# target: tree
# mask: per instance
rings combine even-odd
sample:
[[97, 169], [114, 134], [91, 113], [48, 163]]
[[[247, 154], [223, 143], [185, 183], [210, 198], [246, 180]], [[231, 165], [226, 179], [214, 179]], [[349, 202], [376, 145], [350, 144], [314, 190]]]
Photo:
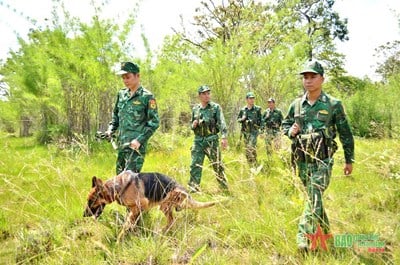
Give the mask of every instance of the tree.
[[376, 53], [375, 56], [382, 59], [383, 61], [382, 63], [378, 63], [378, 66], [376, 72], [382, 76], [384, 80], [388, 80], [392, 76], [400, 74], [400, 41], [392, 41], [394, 42], [389, 42], [383, 45], [382, 45], [375, 49]]
[[111, 69], [114, 63], [124, 58], [122, 51], [128, 52], [132, 48], [126, 49], [125, 47], [132, 47], [127, 41], [128, 32], [134, 22], [133, 18], [127, 20], [122, 28], [108, 21], [100, 20], [97, 16], [93, 16], [91, 25], [80, 23], [79, 19], [70, 17], [69, 13], [64, 10], [65, 24], [58, 24], [58, 14], [54, 12], [54, 28], [34, 29], [28, 34], [28, 41], [19, 38], [20, 49], [11, 56], [3, 66], [2, 71], [12, 90], [12, 100], [19, 103], [19, 109], [22, 120], [33, 120], [40, 129], [38, 136], [40, 142], [45, 143], [60, 136], [65, 137], [70, 141], [75, 134], [90, 135], [92, 131], [97, 129], [109, 121], [116, 91], [117, 76], [113, 75]]

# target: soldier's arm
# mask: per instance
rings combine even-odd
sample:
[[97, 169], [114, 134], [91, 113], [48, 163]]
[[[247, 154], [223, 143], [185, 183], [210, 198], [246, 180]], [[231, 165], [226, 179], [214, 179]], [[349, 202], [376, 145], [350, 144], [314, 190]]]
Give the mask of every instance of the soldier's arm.
[[279, 115], [278, 124], [280, 128], [282, 126], [283, 114], [281, 110], [279, 110]]
[[293, 138], [291, 134], [291, 130], [292, 126], [295, 122], [294, 115], [294, 103], [292, 103], [289, 108], [288, 112], [285, 118], [283, 119], [282, 124], [283, 134], [284, 134], [290, 138]]
[[244, 111], [242, 108], [239, 112], [238, 116], [237, 117], [237, 121], [240, 123], [244, 122], [243, 121], [243, 117]]
[[266, 114], [266, 110], [261, 116], [261, 126], [260, 127], [262, 131], [264, 129], [266, 125], [266, 118], [265, 120]]
[[226, 139], [227, 137], [227, 128], [226, 124], [222, 110], [223, 109], [219, 106], [218, 105], [217, 112], [217, 122], [219, 126], [221, 134], [221, 138]]
[[352, 132], [345, 113], [342, 103], [339, 100], [335, 105], [333, 118], [337, 131], [339, 134], [339, 138], [341, 143], [343, 147], [345, 160], [346, 164], [350, 164], [354, 162], [354, 140]]
[[147, 120], [144, 127], [144, 131], [137, 139], [141, 144], [147, 141], [154, 133], [158, 128], [160, 123], [156, 101], [156, 99], [152, 96], [147, 98], [147, 104], [146, 108], [147, 114]]
[[[197, 125], [199, 117], [197, 116], [196, 115], [196, 107], [193, 107], [192, 110], [191, 119], [190, 126], [191, 130], [194, 130], [197, 126]], [[197, 122], [195, 122], [196, 120]]]
[[113, 110], [112, 114], [112, 118], [109, 124], [109, 126], [106, 133], [110, 135], [112, 134], [118, 129], [119, 125], [118, 113], [119, 111], [118, 107], [119, 97], [119, 93], [121, 92], [118, 92], [117, 95]]
[[261, 129], [262, 122], [262, 118], [261, 120], [262, 115], [261, 113], [261, 109], [260, 107], [257, 111], [257, 118], [256, 123]]

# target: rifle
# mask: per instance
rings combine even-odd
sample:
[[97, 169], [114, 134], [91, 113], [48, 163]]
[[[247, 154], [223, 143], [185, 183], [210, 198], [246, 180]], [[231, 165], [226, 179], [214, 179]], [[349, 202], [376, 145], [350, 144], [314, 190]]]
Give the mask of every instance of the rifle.
[[118, 146], [116, 142], [116, 136], [113, 134], [110, 135], [105, 133], [106, 132], [97, 131], [95, 134], [95, 136], [96, 140], [101, 141], [101, 140], [105, 140], [111, 143], [114, 150], [118, 149]]

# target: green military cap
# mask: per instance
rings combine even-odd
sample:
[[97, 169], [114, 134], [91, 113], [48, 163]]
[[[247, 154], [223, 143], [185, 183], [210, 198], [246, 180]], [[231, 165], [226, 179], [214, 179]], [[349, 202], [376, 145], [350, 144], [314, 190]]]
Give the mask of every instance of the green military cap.
[[209, 86], [205, 85], [201, 85], [198, 89], [198, 93], [202, 93], [208, 91], [210, 91], [211, 90]]
[[128, 73], [138, 73], [140, 72], [140, 68], [139, 68], [138, 64], [131, 62], [122, 62], [121, 65], [121, 69], [116, 74], [118, 75], [122, 75]]
[[322, 76], [324, 75], [324, 70], [321, 64], [317, 61], [307, 61], [303, 67], [303, 70], [299, 73], [302, 74], [309, 72], [319, 74]]
[[253, 92], [247, 92], [246, 97], [247, 98], [255, 98], [255, 96]]

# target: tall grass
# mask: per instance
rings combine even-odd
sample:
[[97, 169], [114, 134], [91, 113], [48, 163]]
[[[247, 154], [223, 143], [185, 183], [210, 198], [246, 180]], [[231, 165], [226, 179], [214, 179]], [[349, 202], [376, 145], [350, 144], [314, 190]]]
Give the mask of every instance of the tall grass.
[[[259, 170], [249, 169], [242, 150], [234, 148], [236, 139], [230, 139], [231, 148], [222, 153], [232, 195], [225, 201], [215, 207], [198, 211], [184, 211], [176, 213], [177, 221], [169, 233], [161, 233], [166, 221], [161, 212], [155, 209], [144, 215], [142, 227], [125, 236], [120, 244], [115, 243], [124, 219], [125, 209], [117, 204], [108, 205], [98, 221], [81, 217], [93, 174], [105, 180], [113, 176], [115, 169], [115, 153], [107, 143], [88, 143], [83, 140], [73, 147], [61, 148], [55, 145], [47, 146], [36, 146], [31, 138], [10, 138], [2, 134], [0, 144], [0, 245], [0, 264], [396, 264], [400, 263], [400, 203], [400, 142], [393, 140], [374, 140], [356, 139], [356, 162], [353, 175], [348, 178], [342, 174], [343, 161], [342, 151], [337, 152], [333, 176], [330, 186], [324, 195], [324, 202], [330, 219], [332, 234], [377, 234], [386, 244], [384, 253], [369, 253], [366, 248], [336, 248], [331, 239], [328, 252], [320, 250], [304, 256], [298, 253], [295, 240], [298, 220], [303, 208], [304, 191], [300, 182], [289, 168], [289, 154], [286, 141], [281, 150], [267, 158], [260, 138], [258, 151], [259, 161], [264, 166]], [[191, 137], [186, 138], [165, 134], [157, 134], [152, 139], [143, 171], [158, 171], [173, 177], [186, 186], [189, 176]], [[206, 161], [201, 185], [204, 193], [193, 195], [198, 201], [205, 201], [223, 198], [210, 166]]]

